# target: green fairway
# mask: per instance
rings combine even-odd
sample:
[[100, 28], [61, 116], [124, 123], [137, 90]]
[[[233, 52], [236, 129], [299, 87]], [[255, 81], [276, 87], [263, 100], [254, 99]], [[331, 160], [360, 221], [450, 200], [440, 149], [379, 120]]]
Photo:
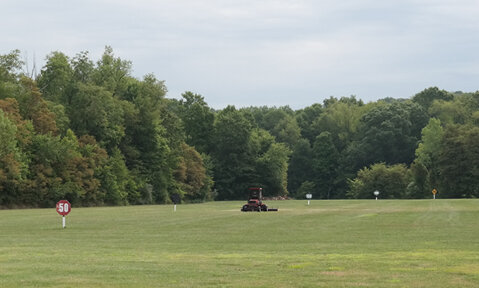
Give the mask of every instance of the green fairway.
[[341, 201], [312, 201], [309, 207], [306, 201], [267, 201], [268, 206], [279, 207], [279, 212], [239, 212], [243, 202], [214, 202], [203, 204], [179, 205], [175, 213], [172, 206], [141, 206], [94, 208], [74, 208], [67, 218], [67, 229], [62, 229], [61, 218], [54, 209], [0, 210], [0, 287], [272, 287], [479, 287], [479, 200], [405, 200], [399, 201], [345, 200]]

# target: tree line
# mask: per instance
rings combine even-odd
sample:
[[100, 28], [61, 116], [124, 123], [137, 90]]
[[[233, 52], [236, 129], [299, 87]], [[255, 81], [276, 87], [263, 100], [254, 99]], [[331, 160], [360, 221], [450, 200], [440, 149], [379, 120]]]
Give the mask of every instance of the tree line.
[[311, 192], [316, 199], [371, 198], [373, 191], [379, 190], [383, 198], [429, 198], [434, 187], [441, 197], [479, 197], [479, 93], [448, 92], [435, 87], [428, 88], [408, 99], [386, 98], [367, 104], [353, 96], [337, 98], [333, 97], [299, 110], [288, 107], [258, 107], [238, 108], [231, 106], [218, 110], [211, 109], [201, 95], [186, 91], [180, 100], [166, 98], [167, 86], [150, 73], [139, 80], [131, 75], [132, 63], [115, 56], [111, 47], [106, 47], [102, 56], [95, 63], [85, 51], [71, 57], [59, 52], [49, 54], [39, 74], [33, 77], [26, 71], [18, 49], [0, 57], [0, 207], [50, 207], [61, 198], [83, 206], [170, 203], [172, 195], [179, 195], [182, 201], [193, 202], [216, 200], [244, 199], [249, 186], [262, 186], [266, 196], [288, 195], [299, 199]]

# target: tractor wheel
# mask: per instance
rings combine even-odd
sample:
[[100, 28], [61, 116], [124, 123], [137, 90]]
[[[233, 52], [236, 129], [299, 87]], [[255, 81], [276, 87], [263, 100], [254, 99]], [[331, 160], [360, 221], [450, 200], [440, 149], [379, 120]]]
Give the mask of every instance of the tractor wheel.
[[248, 205], [244, 205], [241, 210], [241, 211], [246, 212], [249, 210], [249, 206]]
[[261, 207], [261, 210], [264, 211], [268, 211], [267, 205], [263, 204]]

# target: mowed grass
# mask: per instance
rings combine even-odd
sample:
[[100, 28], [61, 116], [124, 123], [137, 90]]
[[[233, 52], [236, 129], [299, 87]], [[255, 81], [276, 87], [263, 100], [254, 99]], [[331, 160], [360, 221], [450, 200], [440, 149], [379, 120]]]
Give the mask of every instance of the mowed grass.
[[267, 201], [268, 206], [279, 207], [279, 212], [239, 212], [243, 202], [216, 202], [201, 204], [179, 205], [175, 213], [172, 205], [92, 208], [75, 208], [67, 217], [67, 229], [61, 229], [61, 218], [54, 209], [0, 210], [0, 287], [479, 287], [479, 200], [407, 200], [403, 201], [369, 200], [316, 201], [307, 206], [307, 201]]

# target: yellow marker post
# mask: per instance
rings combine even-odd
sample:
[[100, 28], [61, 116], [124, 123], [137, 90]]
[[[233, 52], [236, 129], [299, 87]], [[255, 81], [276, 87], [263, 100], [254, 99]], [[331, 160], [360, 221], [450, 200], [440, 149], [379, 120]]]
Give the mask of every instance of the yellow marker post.
[[432, 190], [433, 198], [434, 199], [436, 199], [436, 196], [437, 190], [435, 189]]

